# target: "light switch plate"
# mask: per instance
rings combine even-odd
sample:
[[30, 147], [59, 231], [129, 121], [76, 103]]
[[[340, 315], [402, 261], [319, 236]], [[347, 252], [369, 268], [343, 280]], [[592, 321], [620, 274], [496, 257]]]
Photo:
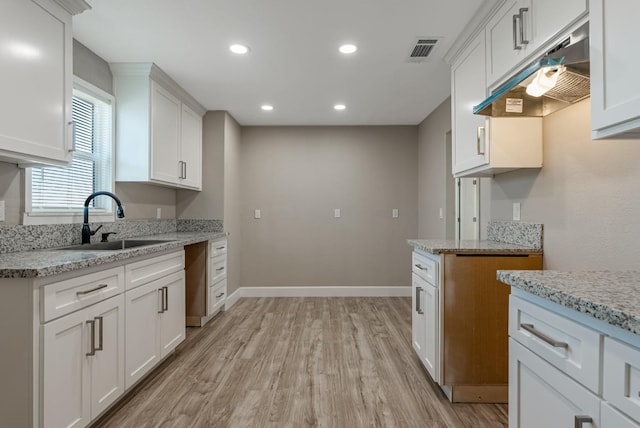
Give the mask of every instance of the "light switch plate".
[[334, 209], [334, 217], [336, 218], [340, 218], [341, 216], [341, 209], [337, 208], [339, 209]]
[[398, 209], [393, 209], [392, 212], [392, 218], [397, 218], [399, 217], [399, 213]]
[[521, 205], [519, 202], [515, 202], [514, 204], [513, 202], [513, 220], [516, 221], [520, 221], [521, 219]]
[[5, 202], [4, 200], [0, 200], [0, 221], [4, 222], [5, 220]]
[[254, 218], [256, 219], [260, 219], [261, 217], [261, 211], [260, 209], [256, 209], [254, 213]]

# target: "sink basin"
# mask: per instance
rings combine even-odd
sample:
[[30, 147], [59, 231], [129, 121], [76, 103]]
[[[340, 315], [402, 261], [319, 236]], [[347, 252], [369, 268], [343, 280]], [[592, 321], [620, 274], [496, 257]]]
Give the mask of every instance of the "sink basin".
[[143, 240], [127, 239], [118, 241], [102, 242], [82, 245], [82, 244], [58, 248], [55, 250], [88, 251], [115, 250], [119, 250], [165, 243], [174, 241], [170, 240]]

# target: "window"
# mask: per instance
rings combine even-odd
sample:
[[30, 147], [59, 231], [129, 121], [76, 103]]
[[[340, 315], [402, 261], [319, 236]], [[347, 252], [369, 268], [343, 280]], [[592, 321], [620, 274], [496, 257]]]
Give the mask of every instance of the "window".
[[[102, 190], [112, 191], [113, 183], [112, 149], [113, 145], [113, 97], [92, 85], [75, 78], [72, 105], [72, 119], [74, 123], [74, 151], [71, 165], [67, 167], [36, 167], [28, 168], [26, 176], [27, 203], [24, 223], [72, 222], [81, 220], [84, 202], [89, 195], [95, 191]], [[108, 216], [97, 219], [99, 221], [113, 219], [111, 199], [107, 198], [94, 198], [90, 206], [93, 216], [102, 214]]]

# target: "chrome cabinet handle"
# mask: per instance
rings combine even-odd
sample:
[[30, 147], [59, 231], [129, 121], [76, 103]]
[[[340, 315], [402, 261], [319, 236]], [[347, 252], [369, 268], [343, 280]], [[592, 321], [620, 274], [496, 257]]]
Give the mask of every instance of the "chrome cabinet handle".
[[222, 247], [217, 247], [216, 250], [221, 250], [225, 249], [225, 246], [220, 246]]
[[425, 267], [420, 264], [415, 264], [414, 266], [421, 270], [427, 271], [429, 270], [428, 267]]
[[214, 271], [219, 272], [220, 272], [224, 270], [224, 267], [219, 267], [221, 268], [218, 268]]
[[416, 287], [415, 302], [415, 311], [419, 314], [424, 314], [424, 312], [421, 306], [420, 296], [421, 292], [423, 289], [420, 287]]
[[87, 353], [86, 352], [86, 356], [94, 356], [96, 351], [95, 342], [95, 319], [93, 320], [89, 320], [85, 322], [90, 325], [91, 325], [91, 334], [90, 339], [91, 351]]
[[158, 313], [161, 314], [165, 312], [165, 304], [164, 302], [165, 298], [164, 287], [157, 290], [160, 294], [160, 310], [158, 310]]
[[576, 415], [574, 420], [575, 422], [574, 424], [574, 428], [579, 428], [583, 427], [585, 423], [593, 423], [593, 419], [591, 417], [584, 415]]
[[525, 37], [525, 20], [524, 13], [529, 11], [529, 9], [527, 8], [521, 8], [519, 9], [520, 31], [520, 44], [528, 44], [529, 42]]
[[105, 288], [108, 287], [108, 284], [101, 284], [96, 287], [92, 289], [89, 290], [76, 292], [77, 297], [78, 296], [81, 296], [86, 295]]
[[518, 33], [518, 20], [520, 19], [520, 15], [513, 15], [513, 20], [512, 24], [513, 28], [513, 49], [516, 50], [520, 50], [523, 48], [522, 47], [518, 45], [518, 39], [517, 41]]
[[95, 321], [99, 321], [100, 326], [99, 329], [98, 337], [99, 341], [99, 346], [95, 348], [95, 351], [103, 351], [103, 316], [99, 316], [94, 318]]
[[67, 152], [72, 152], [76, 151], [76, 143], [75, 139], [76, 135], [76, 125], [75, 121], [71, 121], [66, 124], [71, 127], [70, 142], [70, 147]]
[[485, 132], [485, 127], [481, 126], [479, 127], [477, 127], [477, 154], [480, 155], [484, 155], [485, 153], [484, 148], [482, 149], [484, 150], [480, 151], [481, 141], [481, 137]]
[[184, 171], [183, 178], [186, 179], [187, 179], [187, 162], [183, 162], [184, 167]]
[[164, 296], [163, 300], [164, 304], [163, 311], [165, 312], [169, 310], [168, 299], [169, 301], [168, 291], [168, 287], [164, 286], [166, 287], [163, 287]]
[[220, 297], [224, 296], [225, 293], [223, 293], [225, 292], [221, 293], [218, 295], [216, 295], [216, 299], [220, 298]]
[[523, 329], [529, 332], [543, 341], [554, 347], [564, 348], [568, 348], [568, 343], [564, 342], [557, 341], [536, 329], [533, 324], [527, 324], [521, 323], [520, 326]]

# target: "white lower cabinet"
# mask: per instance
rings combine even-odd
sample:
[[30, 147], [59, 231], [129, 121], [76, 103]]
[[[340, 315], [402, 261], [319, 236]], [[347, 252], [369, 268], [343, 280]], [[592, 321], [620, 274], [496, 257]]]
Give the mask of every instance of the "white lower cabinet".
[[225, 238], [219, 240], [210, 242], [208, 254], [209, 255], [207, 269], [208, 269], [207, 280], [207, 316], [211, 316], [220, 310], [224, 308], [227, 292], [227, 240]]
[[119, 295], [45, 324], [42, 328], [43, 349], [42, 404], [42, 418], [44, 427], [81, 427], [85, 426], [124, 393], [124, 295]]
[[126, 376], [125, 385], [127, 389], [136, 383], [183, 340], [186, 334], [185, 319], [184, 270], [181, 270], [159, 279], [125, 292], [127, 318], [126, 331]]
[[535, 428], [598, 427], [600, 408], [600, 399], [557, 369], [525, 348], [513, 339], [509, 339], [509, 428]]
[[545, 427], [640, 428], [640, 338], [623, 330], [582, 314], [539, 299], [514, 288], [510, 299], [509, 338], [509, 428]]

